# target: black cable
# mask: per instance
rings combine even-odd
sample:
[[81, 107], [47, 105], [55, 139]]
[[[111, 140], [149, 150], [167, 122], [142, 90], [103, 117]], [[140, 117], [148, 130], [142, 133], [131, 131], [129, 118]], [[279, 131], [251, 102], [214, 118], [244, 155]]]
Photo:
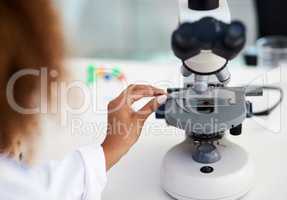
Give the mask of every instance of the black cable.
[[254, 112], [251, 114], [254, 116], [266, 116], [270, 115], [270, 113], [274, 111], [282, 102], [284, 98], [284, 90], [283, 92], [282, 88], [273, 86], [262, 86], [264, 87], [260, 87], [264, 90], [269, 90], [278, 91], [280, 93], [280, 97], [279, 99], [274, 105], [267, 109], [262, 111]]

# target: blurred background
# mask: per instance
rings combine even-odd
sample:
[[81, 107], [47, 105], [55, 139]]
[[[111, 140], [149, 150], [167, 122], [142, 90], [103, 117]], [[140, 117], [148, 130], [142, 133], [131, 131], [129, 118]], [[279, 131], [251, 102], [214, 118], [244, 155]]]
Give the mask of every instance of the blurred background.
[[[80, 0], [55, 0], [63, 20], [68, 48], [69, 52], [69, 56], [75, 57], [121, 59], [142, 60], [163, 61], [167, 61], [174, 58], [170, 49], [170, 39], [172, 31], [176, 28], [178, 21], [178, 0]], [[248, 44], [253, 45], [258, 35], [257, 26], [257, 14], [254, 0], [229, 0], [232, 18], [241, 20], [245, 23], [248, 29]]]

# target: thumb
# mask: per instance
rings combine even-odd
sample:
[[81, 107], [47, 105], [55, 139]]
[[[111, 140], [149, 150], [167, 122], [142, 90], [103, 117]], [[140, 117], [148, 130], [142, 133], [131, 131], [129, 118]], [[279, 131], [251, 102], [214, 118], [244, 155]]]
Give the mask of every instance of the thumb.
[[154, 113], [160, 106], [161, 105], [165, 103], [167, 99], [167, 96], [166, 95], [162, 95], [162, 96], [157, 97], [153, 99], [149, 102], [142, 108], [136, 113], [145, 121], [152, 113]]

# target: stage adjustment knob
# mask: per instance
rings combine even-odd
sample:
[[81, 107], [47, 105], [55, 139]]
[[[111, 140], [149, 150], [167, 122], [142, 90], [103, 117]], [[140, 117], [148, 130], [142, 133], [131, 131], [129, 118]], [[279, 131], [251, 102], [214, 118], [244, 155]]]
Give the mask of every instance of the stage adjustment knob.
[[239, 125], [231, 129], [230, 130], [230, 134], [234, 136], [238, 136], [242, 134], [242, 124]]
[[155, 114], [156, 115], [156, 119], [165, 119], [165, 104], [161, 105], [158, 109]]

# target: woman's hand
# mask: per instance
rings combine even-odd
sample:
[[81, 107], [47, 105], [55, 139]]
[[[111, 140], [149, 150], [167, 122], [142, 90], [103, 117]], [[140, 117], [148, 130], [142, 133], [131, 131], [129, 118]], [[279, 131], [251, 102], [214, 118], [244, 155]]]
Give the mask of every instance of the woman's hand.
[[[103, 144], [103, 148], [105, 153], [107, 170], [108, 170], [120, 160], [122, 156], [126, 154], [129, 150], [137, 141], [141, 133], [144, 123], [149, 116], [165, 101], [166, 97], [164, 91], [151, 86], [145, 85], [130, 85], [126, 90], [121, 93], [118, 97], [109, 103], [108, 108], [108, 125], [107, 136]], [[135, 112], [132, 108], [133, 103], [145, 97], [157, 97], [154, 98], [142, 108], [139, 111]]]

